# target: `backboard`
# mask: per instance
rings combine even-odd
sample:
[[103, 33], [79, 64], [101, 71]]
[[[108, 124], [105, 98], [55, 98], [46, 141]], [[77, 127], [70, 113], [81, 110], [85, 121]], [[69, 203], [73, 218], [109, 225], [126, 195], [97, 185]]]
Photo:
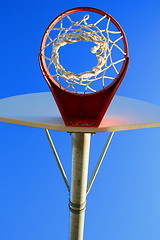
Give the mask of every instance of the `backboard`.
[[98, 127], [94, 127], [80, 126], [74, 127], [66, 126], [63, 121], [61, 115], [55, 102], [50, 92], [42, 92], [40, 93], [34, 93], [22, 95], [6, 98], [0, 100], [0, 121], [3, 122], [22, 125], [53, 130], [71, 132], [86, 132], [90, 133], [103, 132], [109, 132], [143, 128], [154, 127], [160, 126], [160, 106], [155, 105], [150, 103], [125, 97], [117, 96], [114, 97], [101, 123]]

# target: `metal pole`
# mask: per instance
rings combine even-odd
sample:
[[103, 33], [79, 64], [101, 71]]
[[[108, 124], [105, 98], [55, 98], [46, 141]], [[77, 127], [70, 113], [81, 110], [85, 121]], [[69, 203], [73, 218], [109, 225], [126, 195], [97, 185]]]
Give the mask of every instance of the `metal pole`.
[[71, 193], [69, 206], [70, 210], [70, 240], [83, 240], [84, 226], [85, 211], [86, 203], [87, 180], [88, 176], [89, 153], [90, 149], [90, 138], [91, 134], [89, 133], [73, 133], [72, 136], [72, 176]]

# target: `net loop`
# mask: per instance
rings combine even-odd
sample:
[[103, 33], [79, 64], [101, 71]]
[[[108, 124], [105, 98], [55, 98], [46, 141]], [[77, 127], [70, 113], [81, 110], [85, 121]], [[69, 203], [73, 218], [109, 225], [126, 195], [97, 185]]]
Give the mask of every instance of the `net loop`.
[[[48, 38], [49, 42], [44, 46], [44, 58], [50, 63], [46, 66], [49, 72], [52, 65], [55, 67], [56, 74], [49, 74], [53, 76], [51, 77], [56, 77], [56, 81], [61, 85], [59, 78], [63, 78], [67, 85], [66, 89], [71, 88], [74, 92], [78, 92], [75, 85], [84, 85], [84, 93], [91, 91], [98, 91], [91, 86], [96, 81], [101, 81], [101, 88], [102, 90], [105, 86], [106, 79], [110, 80], [114, 80], [119, 72], [117, 65], [125, 60], [125, 56], [126, 54], [123, 49], [118, 43], [122, 40], [123, 36], [122, 36], [120, 31], [115, 31], [109, 30], [110, 18], [107, 19], [106, 28], [102, 29], [96, 25], [100, 24], [107, 17], [105, 16], [102, 17], [94, 23], [90, 23], [86, 22], [90, 19], [90, 14], [86, 14], [81, 19], [77, 21], [73, 21], [70, 16], [66, 15], [70, 23], [70, 27], [64, 27], [64, 22], [63, 17], [60, 22], [60, 27], [54, 27], [50, 30], [55, 31], [59, 31], [57, 36], [53, 40], [48, 33]], [[77, 74], [74, 73], [65, 69], [60, 62], [59, 51], [60, 48], [68, 44], [78, 43], [79, 41], [90, 42], [94, 43], [96, 45], [90, 49], [91, 53], [96, 55], [97, 61], [97, 65], [92, 67], [91, 71], [88, 71]], [[115, 49], [120, 52], [123, 56], [115, 61], [113, 59], [112, 52], [114, 47]], [[45, 50], [51, 45], [52, 47], [51, 56], [45, 56]], [[109, 68], [112, 68], [114, 72], [113, 76], [106, 74]], [[110, 34], [117, 35], [118, 33], [118, 38], [111, 40]]]

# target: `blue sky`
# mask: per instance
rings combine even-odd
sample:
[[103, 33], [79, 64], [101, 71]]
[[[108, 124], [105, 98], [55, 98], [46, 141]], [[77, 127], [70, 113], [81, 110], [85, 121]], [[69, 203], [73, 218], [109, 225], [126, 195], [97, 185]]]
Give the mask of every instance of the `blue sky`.
[[[49, 1], [19, 1], [9, 1], [1, 2], [0, 26], [1, 34], [0, 44], [1, 62], [0, 98], [29, 93], [49, 91], [40, 71], [38, 61], [38, 56], [41, 39], [44, 32], [49, 23], [60, 13], [70, 8], [78, 6], [89, 6], [99, 8], [111, 14], [122, 26], [128, 39], [130, 60], [128, 72], [117, 93], [119, 95], [139, 99], [160, 105], [159, 58], [160, 19], [159, 17], [160, 5], [159, 1], [117, 1], [94, 1]], [[160, 128], [153, 128], [120, 132], [116, 132], [94, 185], [87, 199], [87, 205], [85, 231], [85, 239], [134, 240], [160, 240], [160, 153], [159, 149], [160, 135]], [[4, 123], [0, 123], [0, 234], [0, 238], [4, 240], [34, 240], [69, 239], [69, 226], [68, 193], [64, 185], [48, 143], [43, 129], [38, 129]], [[52, 136], [66, 171], [70, 179], [71, 155], [71, 136], [67, 133], [52, 131]], [[92, 136], [90, 161], [90, 174], [96, 162], [108, 135], [103, 133]]]

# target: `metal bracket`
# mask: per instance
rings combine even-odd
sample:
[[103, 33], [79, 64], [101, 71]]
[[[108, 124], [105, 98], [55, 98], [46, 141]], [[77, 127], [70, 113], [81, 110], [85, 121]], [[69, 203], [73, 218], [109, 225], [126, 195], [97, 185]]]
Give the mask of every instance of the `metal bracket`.
[[64, 170], [61, 162], [55, 147], [50, 135], [49, 131], [46, 129], [45, 130], [45, 131], [47, 138], [49, 142], [54, 155], [60, 171], [65, 184], [68, 190], [69, 193], [70, 191], [70, 185], [69, 185], [67, 177]]
[[87, 188], [87, 194], [88, 194], [92, 186], [98, 172], [102, 162], [104, 158], [109, 146], [114, 133], [115, 132], [111, 132], [106, 142], [102, 152], [96, 166], [94, 171], [92, 175], [88, 185]]

